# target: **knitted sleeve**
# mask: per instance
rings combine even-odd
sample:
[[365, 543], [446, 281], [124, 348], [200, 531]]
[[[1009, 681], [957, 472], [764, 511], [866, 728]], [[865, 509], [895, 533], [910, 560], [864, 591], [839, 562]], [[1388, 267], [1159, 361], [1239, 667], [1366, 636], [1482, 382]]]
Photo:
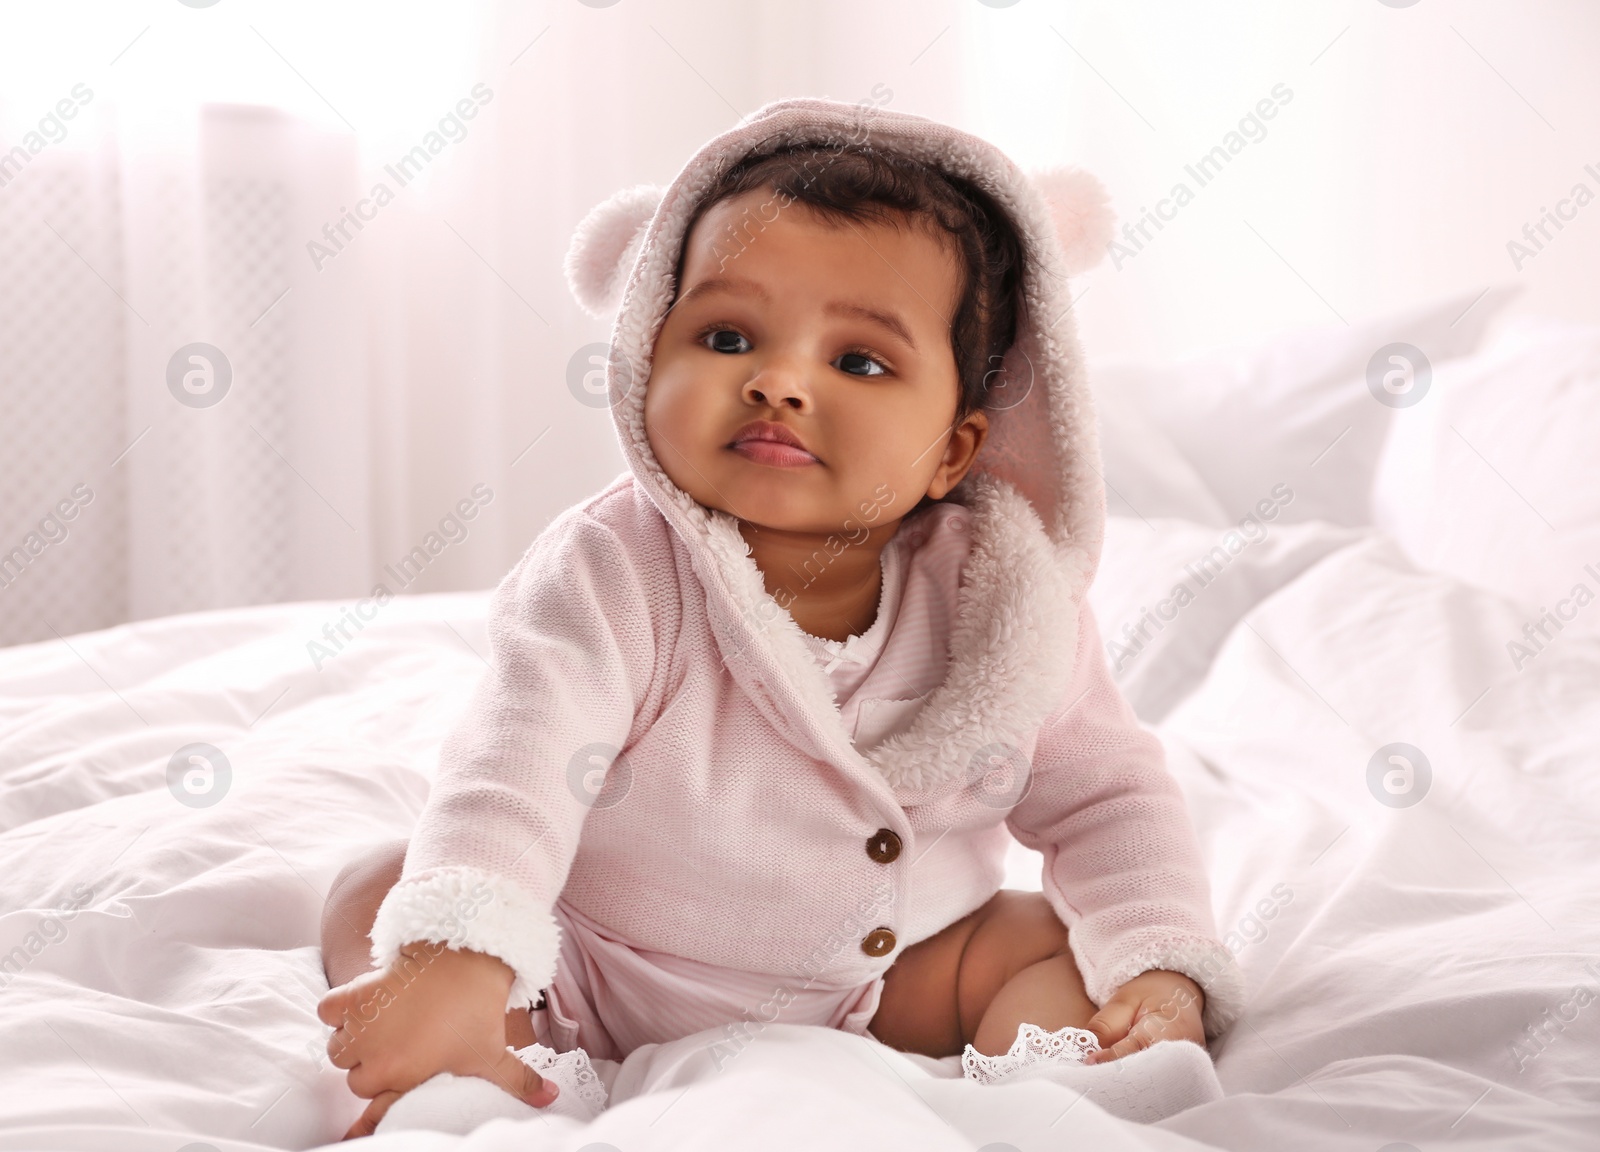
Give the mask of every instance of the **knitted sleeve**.
[[578, 511], [554, 521], [496, 588], [488, 614], [491, 662], [465, 714], [442, 744], [435, 780], [409, 845], [401, 879], [382, 902], [372, 930], [373, 958], [381, 966], [395, 959], [402, 944], [429, 941], [497, 956], [516, 972], [508, 1007], [531, 1005], [554, 974], [560, 932], [552, 910], [575, 856], [584, 819], [597, 801], [611, 763], [625, 743], [655, 666], [655, 625], [638, 569], [610, 527]]
[[1065, 702], [1040, 731], [1024, 798], [1008, 815], [1007, 824], [1020, 843], [1043, 854], [1043, 892], [1069, 931], [1070, 944], [1091, 1000], [1102, 1006], [1122, 984], [1145, 971], [1159, 969], [1180, 972], [1195, 980], [1205, 992], [1204, 1023], [1208, 1035], [1220, 1034], [1236, 1017], [1243, 1006], [1244, 982], [1234, 957], [1217, 938], [1202, 855], [1181, 791], [1167, 769], [1159, 737], [1142, 727], [1106, 669], [1096, 620], [1086, 601], [1081, 609], [1075, 669]]

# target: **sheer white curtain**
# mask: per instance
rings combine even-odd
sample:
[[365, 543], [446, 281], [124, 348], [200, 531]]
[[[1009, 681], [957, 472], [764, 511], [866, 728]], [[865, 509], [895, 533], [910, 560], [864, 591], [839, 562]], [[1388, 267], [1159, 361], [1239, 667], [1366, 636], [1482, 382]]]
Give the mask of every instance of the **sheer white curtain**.
[[[125, 620], [188, 610], [353, 592], [371, 584], [378, 502], [368, 330], [372, 311], [357, 278], [335, 283], [307, 258], [306, 243], [360, 184], [365, 150], [393, 134], [398, 117], [376, 118], [369, 138], [353, 133], [277, 45], [316, 28], [306, 13], [201, 10], [187, 5], [76, 4], [47, 10], [17, 5], [0, 9], [0, 536], [0, 642], [42, 639]], [[327, 66], [327, 43], [298, 55]]]

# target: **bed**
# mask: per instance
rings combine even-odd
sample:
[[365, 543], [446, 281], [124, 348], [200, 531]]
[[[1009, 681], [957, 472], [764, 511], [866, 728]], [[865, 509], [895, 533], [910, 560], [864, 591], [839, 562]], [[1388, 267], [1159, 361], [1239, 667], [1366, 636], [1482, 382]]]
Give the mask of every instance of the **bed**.
[[[698, 1058], [705, 1037], [641, 1050], [624, 1063], [611, 1108], [588, 1126], [560, 1118], [492, 1123], [465, 1137], [418, 1131], [374, 1138], [377, 1148], [607, 1150], [858, 1147], [947, 1149], [1576, 1149], [1600, 1146], [1600, 608], [1600, 522], [1593, 450], [1600, 428], [1600, 331], [1528, 321], [1483, 340], [1500, 295], [1469, 295], [1393, 318], [1174, 364], [1105, 364], [1098, 369], [1111, 518], [1093, 601], [1117, 676], [1184, 787], [1210, 863], [1218, 924], [1249, 980], [1248, 1013], [1212, 1050], [1223, 1095], [1151, 1123], [1132, 1122], [1051, 1078], [981, 1088], [962, 1080], [958, 1061], [905, 1057], [861, 1037], [776, 1024], [720, 1071]], [[360, 1107], [326, 1059], [314, 1005], [325, 989], [316, 942], [323, 896], [339, 867], [361, 846], [406, 834], [426, 797], [433, 754], [484, 667], [486, 592], [396, 597], [331, 658], [308, 648], [343, 611], [335, 602], [279, 604], [161, 618], [0, 652], [0, 1149], [306, 1149], [334, 1143]], [[1373, 351], [1398, 343], [1428, 350], [1429, 396], [1395, 407], [1369, 388]], [[1016, 846], [1008, 883], [1037, 888], [1038, 858]]]

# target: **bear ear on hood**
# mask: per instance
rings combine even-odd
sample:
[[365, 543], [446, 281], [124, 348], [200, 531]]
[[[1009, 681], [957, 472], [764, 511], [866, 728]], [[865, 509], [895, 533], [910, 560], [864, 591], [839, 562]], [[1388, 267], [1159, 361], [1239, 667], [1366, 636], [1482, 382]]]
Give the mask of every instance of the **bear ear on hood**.
[[1081, 168], [1063, 167], [1031, 172], [1028, 176], [1044, 197], [1052, 217], [1068, 275], [1075, 275], [1095, 266], [1103, 258], [1114, 235], [1115, 217], [1107, 191], [1096, 176]]
[[576, 227], [564, 261], [564, 271], [573, 296], [584, 311], [597, 318], [607, 318], [620, 302], [627, 276], [639, 252], [647, 227], [661, 200], [664, 190], [656, 185], [641, 184], [615, 193], [592, 209]]

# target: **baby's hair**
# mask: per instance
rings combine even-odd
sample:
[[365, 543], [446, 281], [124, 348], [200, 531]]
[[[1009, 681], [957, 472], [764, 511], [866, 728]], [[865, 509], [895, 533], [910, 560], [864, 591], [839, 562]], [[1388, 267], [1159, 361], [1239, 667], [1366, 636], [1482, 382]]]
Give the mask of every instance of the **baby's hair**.
[[[686, 237], [704, 212], [719, 202], [767, 186], [786, 198], [802, 202], [824, 219], [896, 224], [906, 221], [921, 222], [954, 242], [963, 266], [963, 284], [950, 328], [951, 344], [960, 382], [955, 422], [985, 406], [989, 377], [1016, 336], [1022, 305], [1023, 246], [1007, 215], [989, 195], [973, 183], [907, 157], [859, 145], [834, 146], [783, 146], [776, 151], [745, 156], [729, 168], [696, 206], [685, 231]], [[681, 284], [682, 255], [677, 268]]]

